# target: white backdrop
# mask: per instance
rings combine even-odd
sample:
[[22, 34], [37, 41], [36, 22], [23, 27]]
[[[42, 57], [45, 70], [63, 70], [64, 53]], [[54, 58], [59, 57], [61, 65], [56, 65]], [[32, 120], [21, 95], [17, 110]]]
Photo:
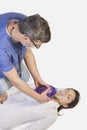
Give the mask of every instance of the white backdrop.
[[49, 43], [44, 45], [38, 50], [32, 50], [34, 51], [38, 66], [40, 72], [44, 80], [50, 84], [51, 84], [56, 87], [61, 88], [72, 87], [79, 90], [81, 94], [81, 98], [79, 103], [77, 107], [75, 109], [69, 110], [63, 110], [64, 115], [62, 117], [58, 117], [58, 120], [47, 130], [57, 130], [58, 128], [61, 130], [76, 130], [80, 128], [80, 130], [87, 130], [87, 124], [86, 126], [87, 119], [86, 115], [87, 105], [87, 97], [86, 93], [87, 89], [87, 4], [86, 0], [30, 0], [5, 0], [1, 0], [0, 3], [0, 13], [11, 12], [18, 12], [26, 14], [26, 15], [30, 15], [38, 13], [45, 18], [49, 22], [51, 29], [52, 34], [52, 38], [50, 42]]

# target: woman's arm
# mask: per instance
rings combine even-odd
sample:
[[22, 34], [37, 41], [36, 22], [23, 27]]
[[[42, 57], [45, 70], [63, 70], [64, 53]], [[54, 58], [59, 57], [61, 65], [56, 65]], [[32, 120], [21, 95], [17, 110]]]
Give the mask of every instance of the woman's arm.
[[12, 130], [47, 130], [51, 125], [52, 127], [53, 123], [57, 120], [58, 116], [53, 114], [54, 115], [51, 114], [50, 116], [50, 113], [47, 117], [39, 119], [40, 120], [30, 122], [28, 123], [23, 124], [15, 128], [11, 129]]
[[20, 90], [13, 86], [12, 87], [1, 94], [0, 95], [0, 103], [3, 104], [8, 98], [10, 96], [20, 92]]
[[[54, 116], [48, 115], [50, 116], [48, 116], [45, 118], [41, 119], [37, 121], [35, 121], [26, 126], [24, 130], [26, 129], [27, 130], [46, 130], [52, 125], [54, 125], [52, 124], [56, 121], [57, 117], [56, 115], [56, 117]], [[21, 130], [21, 129], [20, 128], [20, 130]]]

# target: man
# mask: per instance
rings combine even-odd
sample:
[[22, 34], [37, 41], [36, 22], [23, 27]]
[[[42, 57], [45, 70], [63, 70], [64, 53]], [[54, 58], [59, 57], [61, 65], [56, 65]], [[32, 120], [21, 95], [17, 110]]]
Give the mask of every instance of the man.
[[[34, 46], [34, 47], [39, 48], [43, 43], [47, 43], [50, 40], [51, 36], [50, 28], [46, 20], [39, 15], [38, 14], [34, 15], [28, 17], [23, 14], [11, 12], [7, 13], [0, 15], [0, 88], [1, 92], [2, 92], [6, 90], [13, 85], [17, 87], [19, 90], [35, 99], [39, 102], [46, 102], [50, 100], [51, 99], [47, 97], [47, 93], [49, 90], [49, 85], [46, 83], [44, 81], [41, 77], [39, 73], [33, 53], [30, 48]], [[42, 94], [41, 95], [36, 93], [26, 82], [24, 78], [23, 79], [21, 63], [23, 61], [23, 59], [34, 80], [35, 85], [38, 87], [43, 84], [44, 85], [48, 87], [48, 89]]]

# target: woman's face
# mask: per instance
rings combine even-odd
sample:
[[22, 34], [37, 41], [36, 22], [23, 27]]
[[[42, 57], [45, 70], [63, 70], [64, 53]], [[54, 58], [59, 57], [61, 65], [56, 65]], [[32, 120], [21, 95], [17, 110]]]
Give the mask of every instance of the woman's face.
[[69, 88], [67, 89], [63, 89], [59, 90], [59, 92], [54, 96], [57, 97], [58, 101], [60, 104], [61, 105], [65, 106], [66, 107], [67, 107], [69, 103], [70, 103], [74, 100], [76, 95], [75, 91]]

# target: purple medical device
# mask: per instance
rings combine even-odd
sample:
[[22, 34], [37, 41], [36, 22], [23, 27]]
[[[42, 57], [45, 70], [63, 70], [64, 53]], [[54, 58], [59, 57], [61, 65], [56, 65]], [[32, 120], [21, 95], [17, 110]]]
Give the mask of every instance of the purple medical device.
[[[51, 98], [56, 94], [57, 90], [56, 88], [50, 85], [50, 89], [47, 94], [48, 97]], [[46, 90], [48, 88], [46, 86], [42, 85], [39, 87], [35, 88], [35, 91], [40, 94]]]

